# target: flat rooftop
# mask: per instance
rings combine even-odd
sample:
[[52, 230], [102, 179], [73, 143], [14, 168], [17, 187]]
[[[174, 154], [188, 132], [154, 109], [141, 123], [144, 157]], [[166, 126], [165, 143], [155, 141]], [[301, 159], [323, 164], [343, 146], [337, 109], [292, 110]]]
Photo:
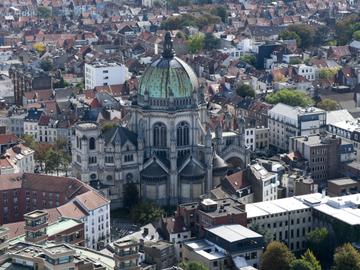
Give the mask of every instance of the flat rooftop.
[[346, 185], [357, 184], [358, 182], [352, 179], [348, 178], [343, 178], [341, 179], [329, 180], [328, 182], [336, 185], [343, 186], [341, 185]]
[[245, 207], [247, 214], [247, 218], [252, 218], [262, 216], [272, 215], [281, 213], [285, 213], [289, 211], [294, 211], [306, 209], [310, 208], [311, 207], [300, 200], [294, 197], [290, 197], [288, 198], [280, 199], [271, 201], [246, 204]]
[[206, 230], [219, 237], [229, 242], [235, 242], [244, 240], [250, 238], [256, 238], [261, 237], [263, 236], [245, 227], [238, 224], [234, 224], [232, 225], [222, 225], [217, 227], [211, 228]]

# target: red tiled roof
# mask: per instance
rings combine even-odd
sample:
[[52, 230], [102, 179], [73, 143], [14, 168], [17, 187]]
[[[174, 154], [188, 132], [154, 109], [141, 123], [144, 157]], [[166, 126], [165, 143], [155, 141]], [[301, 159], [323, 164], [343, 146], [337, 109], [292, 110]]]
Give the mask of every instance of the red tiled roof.
[[246, 181], [244, 171], [239, 171], [239, 172], [229, 175], [226, 176], [225, 179], [233, 188], [234, 190], [238, 190], [248, 186], [251, 185]]
[[2, 145], [12, 143], [16, 143], [20, 141], [20, 140], [16, 135], [12, 134], [0, 134], [0, 145]]

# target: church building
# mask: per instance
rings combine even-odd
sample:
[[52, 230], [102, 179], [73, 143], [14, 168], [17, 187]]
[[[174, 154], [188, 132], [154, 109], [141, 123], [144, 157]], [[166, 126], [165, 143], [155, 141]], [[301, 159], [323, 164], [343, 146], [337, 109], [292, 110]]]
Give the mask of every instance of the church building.
[[174, 55], [173, 46], [170, 33], [166, 33], [164, 43], [164, 49], [161, 57], [153, 62], [146, 70], [142, 76], [136, 98], [132, 101], [129, 120], [103, 132], [98, 124], [94, 122], [80, 122], [75, 127], [72, 148], [72, 163], [73, 175], [103, 192], [111, 202], [113, 207], [121, 207], [125, 184], [132, 182], [138, 185], [140, 195], [143, 199], [153, 201], [159, 205], [176, 205], [181, 202], [187, 202], [194, 201], [220, 183], [220, 179], [225, 176], [231, 165], [228, 161], [237, 158], [244, 164], [249, 164], [249, 150], [243, 145], [243, 120], [238, 121], [239, 129], [224, 131], [220, 124], [213, 132], [209, 126], [209, 114], [204, 98], [203, 90], [199, 85], [197, 77], [191, 67], [182, 60]]

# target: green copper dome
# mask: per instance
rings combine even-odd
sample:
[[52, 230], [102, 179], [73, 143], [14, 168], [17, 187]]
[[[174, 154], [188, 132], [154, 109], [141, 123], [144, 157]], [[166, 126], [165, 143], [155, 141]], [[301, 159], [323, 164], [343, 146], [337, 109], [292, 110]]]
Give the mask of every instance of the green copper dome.
[[162, 99], [172, 96], [175, 98], [181, 98], [192, 97], [194, 90], [197, 90], [198, 86], [198, 81], [196, 75], [190, 66], [180, 59], [174, 56], [172, 48], [172, 43], [170, 34], [168, 32], [165, 36], [164, 47], [164, 51], [161, 58], [154, 61], [145, 71], [140, 81], [139, 94], [144, 97], [147, 93], [149, 98]]

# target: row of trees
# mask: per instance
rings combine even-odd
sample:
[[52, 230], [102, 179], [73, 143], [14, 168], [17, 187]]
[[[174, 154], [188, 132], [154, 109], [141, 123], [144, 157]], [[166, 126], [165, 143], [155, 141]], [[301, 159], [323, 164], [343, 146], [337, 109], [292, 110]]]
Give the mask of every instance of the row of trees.
[[[296, 259], [295, 257], [287, 247], [286, 245], [280, 242], [274, 241], [269, 244], [266, 249], [264, 253], [262, 258], [261, 269], [264, 270], [319, 270], [323, 269], [320, 263], [317, 259], [312, 251], [308, 248], [306, 251], [300, 258]], [[360, 254], [350, 243], [346, 243], [335, 250], [333, 261], [332, 270], [360, 270]], [[328, 250], [324, 250], [331, 254]]]
[[336, 240], [328, 231], [326, 228], [319, 228], [310, 232], [307, 236], [307, 244], [308, 250], [297, 259], [285, 244], [277, 241], [270, 242], [267, 247], [263, 255], [261, 265], [261, 269], [266, 270], [319, 270], [323, 269], [342, 270], [360, 270], [360, 253], [350, 244], [346, 243], [335, 249], [336, 243], [341, 243], [340, 239]]
[[23, 139], [25, 145], [31, 148], [35, 151], [34, 156], [35, 161], [40, 164], [40, 169], [45, 171], [47, 173], [52, 173], [56, 172], [58, 175], [60, 171], [64, 171], [66, 175], [71, 161], [71, 157], [66, 150], [67, 142], [62, 140], [57, 140], [54, 144], [46, 143], [40, 143], [35, 141], [31, 135], [24, 135], [22, 139]]
[[200, 28], [200, 29], [210, 24], [214, 24], [222, 22], [220, 17], [206, 12], [202, 12], [201, 16], [195, 16], [191, 14], [183, 14], [175, 16], [172, 16], [161, 22], [161, 28], [167, 30], [173, 30], [182, 29], [185, 27], [191, 26]]
[[286, 30], [285, 30], [279, 34], [279, 38], [284, 40], [295, 39], [297, 43], [297, 46], [304, 49], [313, 46], [318, 46], [322, 45], [327, 41], [329, 30], [328, 26], [320, 26], [316, 28], [312, 26], [305, 24], [297, 24], [288, 26]]

